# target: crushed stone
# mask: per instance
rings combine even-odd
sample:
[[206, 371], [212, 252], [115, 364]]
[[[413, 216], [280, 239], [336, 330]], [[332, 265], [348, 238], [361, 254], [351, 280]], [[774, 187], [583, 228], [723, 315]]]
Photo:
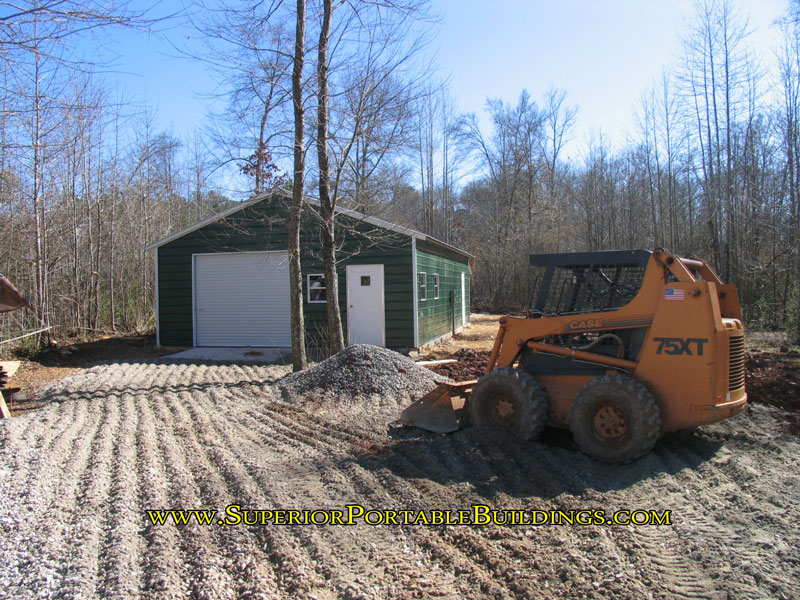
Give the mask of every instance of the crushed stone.
[[366, 344], [356, 344], [303, 371], [286, 376], [276, 384], [285, 402], [296, 403], [310, 407], [320, 416], [329, 420], [376, 431], [383, 431], [395, 419], [406, 406], [449, 379], [415, 363], [409, 358], [391, 350]]
[[388, 349], [365, 344], [355, 344], [347, 347], [340, 352], [306, 370], [289, 375], [279, 382], [279, 386], [289, 393], [302, 395], [313, 392], [340, 397], [350, 397], [376, 394], [386, 396], [425, 394], [440, 383], [449, 380], [415, 363], [407, 357]]

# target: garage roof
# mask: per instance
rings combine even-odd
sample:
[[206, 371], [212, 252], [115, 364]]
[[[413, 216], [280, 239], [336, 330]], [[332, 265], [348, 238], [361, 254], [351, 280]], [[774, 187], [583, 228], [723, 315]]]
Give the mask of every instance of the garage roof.
[[[231, 215], [268, 198], [273, 195], [279, 194], [291, 199], [291, 193], [280, 189], [276, 189], [258, 194], [246, 201], [240, 202], [232, 207], [161, 239], [146, 246], [146, 250], [154, 249], [173, 241], [185, 235]], [[427, 241], [449, 249], [462, 255], [467, 258], [474, 258], [474, 256], [458, 248], [416, 230], [395, 224], [351, 210], [337, 207], [336, 214], [347, 216], [360, 221], [423, 241]], [[319, 207], [319, 201], [315, 199], [306, 197], [306, 202]]]

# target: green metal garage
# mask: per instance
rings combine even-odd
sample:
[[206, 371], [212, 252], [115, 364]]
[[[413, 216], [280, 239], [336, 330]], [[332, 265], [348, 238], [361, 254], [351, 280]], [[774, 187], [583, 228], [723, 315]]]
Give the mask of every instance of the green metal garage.
[[[147, 246], [155, 253], [156, 285], [157, 344], [167, 346], [290, 347], [290, 325], [287, 228], [291, 195], [286, 192], [272, 190]], [[393, 348], [418, 347], [457, 330], [469, 322], [470, 275], [469, 254], [423, 233], [344, 209], [337, 212], [337, 231], [340, 238], [339, 298], [347, 343], [366, 343]], [[326, 289], [322, 266], [316, 211], [305, 209], [301, 227], [301, 262], [307, 334], [311, 344], [324, 345], [326, 327]]]

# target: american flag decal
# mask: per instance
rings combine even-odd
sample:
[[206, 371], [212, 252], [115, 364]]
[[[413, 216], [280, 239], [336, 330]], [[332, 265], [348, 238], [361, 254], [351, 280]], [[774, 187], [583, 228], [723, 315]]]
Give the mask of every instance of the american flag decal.
[[684, 289], [666, 289], [665, 292], [665, 297], [664, 295], [665, 300], [685, 300]]

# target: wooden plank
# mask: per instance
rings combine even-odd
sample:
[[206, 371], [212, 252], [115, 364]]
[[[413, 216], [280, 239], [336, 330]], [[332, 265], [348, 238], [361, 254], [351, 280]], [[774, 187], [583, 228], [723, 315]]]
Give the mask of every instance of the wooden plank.
[[11, 418], [11, 414], [9, 409], [5, 402], [5, 400], [2, 394], [0, 394], [0, 419]]
[[20, 366], [21, 361], [4, 361], [0, 363], [0, 368], [4, 369], [7, 374], [8, 378], [10, 378], [16, 373]]
[[[0, 364], [7, 374], [9, 379], [16, 373], [20, 366], [20, 361], [2, 361]], [[10, 418], [11, 414], [4, 397], [2, 393], [0, 393], [0, 419], [6, 418]]]
[[441, 359], [437, 360], [429, 360], [417, 361], [416, 364], [423, 366], [431, 366], [455, 363], [459, 362], [455, 359]]

